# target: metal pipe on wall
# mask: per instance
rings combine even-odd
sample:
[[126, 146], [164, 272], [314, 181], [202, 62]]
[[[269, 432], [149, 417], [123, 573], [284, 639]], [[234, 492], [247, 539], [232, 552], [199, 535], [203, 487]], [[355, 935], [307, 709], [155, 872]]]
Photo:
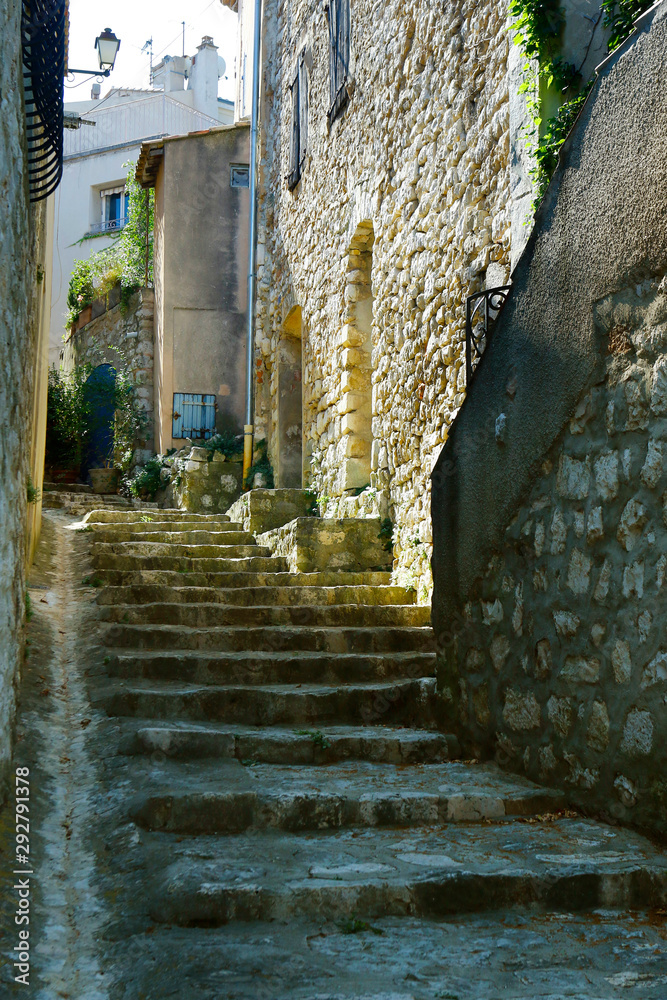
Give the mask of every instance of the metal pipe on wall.
[[250, 175], [249, 179], [250, 209], [250, 224], [247, 319], [246, 362], [246, 418], [244, 429], [243, 482], [246, 486], [247, 475], [252, 463], [254, 424], [254, 317], [256, 276], [257, 184], [257, 155], [259, 104], [260, 61], [262, 16], [262, 0], [255, 0], [252, 94], [250, 145]]

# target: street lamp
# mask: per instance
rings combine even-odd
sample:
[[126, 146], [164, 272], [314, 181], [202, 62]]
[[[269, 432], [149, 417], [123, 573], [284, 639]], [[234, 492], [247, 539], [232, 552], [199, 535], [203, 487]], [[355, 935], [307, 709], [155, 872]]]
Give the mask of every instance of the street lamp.
[[99, 63], [99, 70], [88, 70], [68, 69], [68, 73], [79, 73], [87, 75], [103, 76], [108, 77], [113, 69], [117, 53], [121, 43], [110, 28], [105, 28], [103, 32], [96, 38], [95, 47], [97, 51]]

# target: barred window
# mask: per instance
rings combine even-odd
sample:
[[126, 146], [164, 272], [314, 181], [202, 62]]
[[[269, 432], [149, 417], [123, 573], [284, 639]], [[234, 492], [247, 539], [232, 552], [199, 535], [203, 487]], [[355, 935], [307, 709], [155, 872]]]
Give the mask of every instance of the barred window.
[[348, 100], [347, 84], [349, 79], [350, 41], [350, 11], [349, 0], [330, 0], [328, 9], [329, 23], [330, 53], [330, 107], [328, 113], [328, 118], [330, 126], [349, 101]]
[[304, 51], [300, 52], [294, 77], [290, 88], [292, 101], [289, 169], [287, 177], [287, 186], [291, 191], [296, 186], [302, 174], [307, 148], [308, 118], [308, 99], [307, 76]]

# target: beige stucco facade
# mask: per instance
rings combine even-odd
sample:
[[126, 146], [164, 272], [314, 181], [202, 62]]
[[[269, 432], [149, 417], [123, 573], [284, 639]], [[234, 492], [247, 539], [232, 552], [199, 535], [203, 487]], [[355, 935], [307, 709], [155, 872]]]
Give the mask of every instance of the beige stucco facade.
[[248, 165], [248, 128], [241, 125], [144, 144], [136, 175], [144, 186], [155, 186], [155, 241], [154, 245], [155, 331], [154, 375], [155, 397], [155, 448], [159, 454], [184, 443], [182, 438], [172, 436], [175, 393], [208, 394], [216, 396], [216, 429], [221, 432], [243, 433], [245, 389], [245, 333], [247, 297], [248, 225], [249, 200], [247, 187], [232, 186], [232, 167]]

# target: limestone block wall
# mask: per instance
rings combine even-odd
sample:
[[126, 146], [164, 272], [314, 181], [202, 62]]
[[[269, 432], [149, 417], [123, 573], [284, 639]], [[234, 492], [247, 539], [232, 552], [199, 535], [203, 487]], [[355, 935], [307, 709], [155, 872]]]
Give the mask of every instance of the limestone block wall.
[[655, 278], [622, 290], [596, 304], [595, 321], [608, 346], [604, 381], [582, 394], [569, 424], [543, 462], [541, 472], [465, 608], [458, 644], [461, 673], [461, 715], [476, 741], [494, 744], [501, 760], [523, 768], [532, 777], [566, 784], [582, 803], [602, 805], [616, 817], [667, 832], [667, 783], [664, 772], [667, 731], [667, 639], [664, 628], [667, 602], [667, 279]]
[[[22, 628], [25, 614], [25, 573], [29, 543], [28, 522], [30, 517], [34, 535], [39, 531], [33, 512], [29, 511], [25, 494], [30, 473], [40, 471], [35, 450], [40, 441], [43, 449], [43, 434], [37, 433], [35, 421], [45, 418], [45, 409], [36, 406], [34, 396], [37, 346], [39, 339], [46, 274], [46, 223], [50, 209], [43, 202], [31, 209], [28, 202], [23, 96], [19, 82], [22, 78], [20, 35], [21, 5], [13, 0], [0, 0], [0, 187], [3, 193], [0, 205], [0, 409], [0, 800], [5, 796], [9, 774], [18, 677], [23, 656]], [[35, 458], [31, 468], [31, 447]]]
[[372, 518], [358, 519], [308, 517], [297, 517], [286, 525], [264, 532], [257, 536], [258, 544], [269, 546], [273, 555], [287, 558], [290, 572], [301, 573], [348, 571], [357, 572], [391, 570], [392, 556], [381, 533], [381, 523], [379, 519]]
[[154, 418], [154, 291], [143, 287], [132, 296], [126, 307], [118, 301], [118, 294], [109, 300], [117, 303], [108, 309], [104, 300], [97, 300], [93, 307], [93, 315], [98, 314], [89, 323], [70, 332], [64, 346], [63, 367], [67, 372], [76, 365], [89, 363], [95, 366], [105, 363], [119, 364], [119, 353], [129, 366], [136, 385], [136, 394], [140, 408], [144, 411], [146, 423], [143, 438], [136, 442], [134, 461], [140, 464], [153, 455]]
[[[256, 437], [266, 436], [279, 487], [296, 483], [281, 482], [281, 345], [285, 338], [301, 338], [304, 485], [337, 502], [326, 509], [338, 513], [338, 501], [370, 485], [385, 499], [373, 509], [385, 508], [395, 523], [395, 565], [399, 582], [418, 586], [420, 600], [427, 600], [430, 586], [430, 472], [465, 391], [463, 352], [466, 296], [485, 285], [503, 283], [509, 274], [510, 237], [508, 60], [507, 4], [493, 0], [457, 0], [444, 6], [431, 0], [413, 4], [356, 0], [351, 5], [350, 103], [329, 129], [329, 28], [323, 5], [315, 0], [296, 0], [288, 5], [267, 0], [265, 11], [257, 324]], [[305, 48], [308, 100], [308, 147], [301, 180], [291, 193], [287, 188], [291, 111], [291, 85], [297, 56]]]

